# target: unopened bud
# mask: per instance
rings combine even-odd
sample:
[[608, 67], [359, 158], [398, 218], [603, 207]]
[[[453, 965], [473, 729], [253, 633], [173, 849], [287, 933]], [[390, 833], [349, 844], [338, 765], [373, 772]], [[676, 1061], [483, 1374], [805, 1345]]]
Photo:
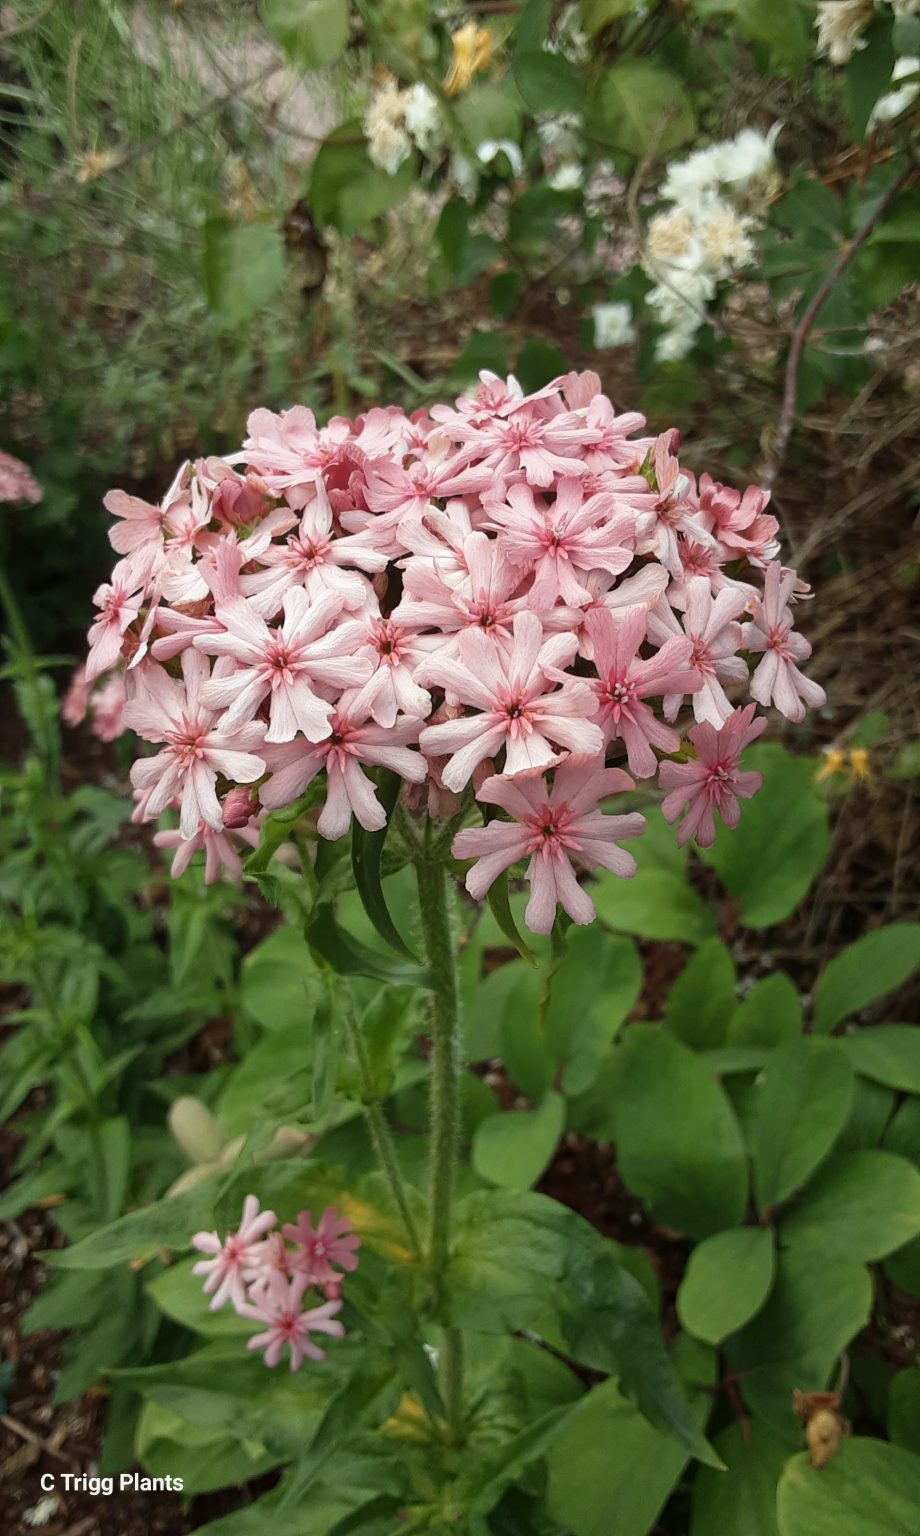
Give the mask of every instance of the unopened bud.
[[334, 1280], [326, 1283], [324, 1287], [324, 1294], [327, 1301], [336, 1301], [341, 1299], [342, 1289], [340, 1280]]
[[247, 786], [242, 786], [231, 790], [222, 803], [223, 826], [227, 829], [239, 829], [247, 826], [250, 820], [258, 811], [258, 802], [252, 789]]

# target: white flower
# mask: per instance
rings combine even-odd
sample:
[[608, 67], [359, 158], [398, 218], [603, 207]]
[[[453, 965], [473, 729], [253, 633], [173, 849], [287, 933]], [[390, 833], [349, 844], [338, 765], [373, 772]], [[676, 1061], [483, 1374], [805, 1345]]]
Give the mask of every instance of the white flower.
[[424, 83], [418, 82], [403, 93], [405, 127], [422, 154], [429, 154], [441, 146], [445, 135], [445, 124], [438, 99]]
[[450, 176], [459, 193], [468, 201], [472, 201], [477, 195], [479, 184], [479, 173], [476, 164], [468, 157], [456, 151], [451, 157], [450, 166]]
[[517, 177], [522, 174], [524, 166], [523, 156], [520, 147], [511, 140], [503, 139], [499, 140], [484, 140], [478, 146], [476, 152], [477, 160], [483, 165], [489, 165], [496, 159], [499, 154], [504, 154], [510, 163], [513, 175]]
[[714, 194], [718, 184], [720, 167], [719, 160], [720, 144], [695, 151], [684, 160], [671, 164], [661, 188], [661, 196], [684, 207], [698, 206]]
[[905, 19], [914, 15], [920, 14], [920, 0], [891, 0], [895, 16], [899, 20]]
[[649, 223], [646, 240], [646, 255], [650, 267], [667, 266], [682, 270], [694, 270], [702, 265], [702, 251], [696, 233], [696, 219], [690, 209], [680, 206], [672, 210], [655, 215]]
[[705, 267], [719, 277], [727, 277], [732, 268], [748, 265], [753, 261], [755, 253], [749, 232], [753, 221], [744, 217], [728, 204], [723, 202], [716, 206], [699, 221], [696, 231]]
[[818, 56], [827, 56], [833, 65], [847, 64], [855, 51], [865, 48], [866, 44], [861, 35], [872, 16], [872, 0], [818, 0], [818, 11], [815, 22], [818, 33], [816, 52]]
[[704, 272], [676, 274], [674, 283], [660, 283], [648, 293], [646, 301], [657, 313], [660, 323], [669, 328], [690, 326], [694, 329], [705, 317], [705, 306], [714, 297], [716, 285], [713, 277]]
[[636, 332], [632, 322], [633, 317], [631, 306], [625, 302], [610, 302], [592, 306], [592, 312], [594, 327], [594, 346], [598, 349], [607, 349], [626, 345], [636, 340]]
[[582, 166], [576, 162], [564, 162], [555, 169], [548, 179], [548, 184], [553, 190], [562, 191], [579, 189], [583, 185], [584, 171]]
[[395, 81], [389, 80], [376, 92], [369, 105], [364, 118], [364, 130], [368, 143], [368, 154], [371, 160], [390, 175], [394, 174], [411, 153], [412, 145], [405, 127], [405, 107], [404, 94], [397, 87]]
[[[913, 79], [911, 83], [903, 85], [897, 90], [882, 95], [875, 104], [869, 118], [869, 128], [891, 121], [907, 109], [920, 94], [920, 81]], [[897, 60], [892, 71], [892, 83], [920, 73], [920, 58], [904, 56]]]
[[724, 183], [745, 184], [753, 180], [767, 177], [774, 168], [774, 146], [782, 125], [776, 122], [765, 135], [753, 128], [745, 128], [734, 139], [718, 144], [718, 158], [719, 180]]
[[677, 329], [663, 333], [656, 342], [655, 349], [655, 357], [658, 362], [679, 361], [686, 357], [692, 348], [697, 327], [695, 325], [691, 330]]
[[563, 113], [537, 124], [537, 134], [543, 153], [559, 158], [571, 158], [579, 155], [581, 143], [582, 118], [576, 113]]

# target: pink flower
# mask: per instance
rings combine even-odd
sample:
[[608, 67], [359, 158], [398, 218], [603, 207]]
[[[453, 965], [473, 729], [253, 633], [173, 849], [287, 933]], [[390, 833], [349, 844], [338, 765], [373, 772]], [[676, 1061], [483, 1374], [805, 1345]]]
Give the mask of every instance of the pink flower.
[[126, 690], [124, 673], [114, 672], [108, 676], [102, 686], [95, 691], [90, 700], [90, 707], [92, 718], [92, 732], [100, 741], [109, 742], [116, 740], [124, 732], [124, 712], [126, 701]]
[[342, 418], [335, 418], [323, 429], [317, 429], [314, 413], [303, 406], [296, 406], [277, 414], [263, 408], [253, 411], [247, 421], [248, 436], [244, 441], [241, 454], [230, 456], [243, 458], [250, 468], [260, 475], [270, 489], [275, 493], [316, 481], [316, 475], [338, 461], [351, 435], [350, 424]]
[[453, 841], [454, 856], [479, 860], [466, 876], [466, 888], [475, 899], [481, 900], [498, 875], [524, 857], [530, 856], [525, 876], [532, 890], [524, 919], [533, 932], [550, 932], [559, 903], [577, 925], [590, 923], [596, 914], [592, 900], [577, 882], [572, 861], [586, 868], [603, 867], [626, 879], [635, 873], [635, 859], [617, 845], [617, 840], [638, 837], [645, 829], [645, 819], [639, 814], [608, 816], [598, 810], [598, 802], [607, 795], [634, 788], [632, 779], [620, 769], [605, 769], [601, 758], [572, 757], [555, 770], [552, 790], [541, 773], [521, 774], [513, 780], [492, 776], [478, 791], [479, 801], [499, 806], [515, 819], [510, 823], [492, 821], [486, 828], [462, 830]]
[[578, 646], [575, 636], [557, 635], [544, 639], [541, 622], [534, 613], [518, 613], [513, 624], [513, 642], [508, 654], [496, 648], [480, 630], [467, 630], [459, 639], [460, 660], [454, 661], [435, 655], [424, 668], [424, 681], [441, 685], [460, 702], [474, 706], [480, 713], [424, 729], [419, 743], [426, 756], [451, 756], [442, 776], [445, 787], [457, 791], [464, 786], [480, 763], [506, 749], [505, 774], [512, 775], [530, 768], [549, 766], [558, 761], [558, 749], [582, 753], [600, 752], [604, 743], [600, 729], [589, 720], [596, 706], [591, 690], [583, 681], [567, 681], [557, 688], [550, 680], [551, 672], [570, 663]]
[[693, 835], [701, 847], [711, 847], [716, 835], [713, 813], [717, 810], [726, 828], [736, 828], [740, 819], [739, 797], [750, 798], [762, 785], [761, 773], [738, 771], [742, 749], [762, 733], [767, 723], [764, 717], [755, 718], [755, 704], [734, 711], [720, 730], [706, 722], [690, 729], [688, 736], [697, 753], [696, 759], [683, 763], [663, 762], [660, 769], [660, 784], [671, 791], [663, 801], [662, 810], [668, 822], [677, 820], [686, 805], [687, 810], [677, 835], [678, 846], [683, 846]]
[[239, 1313], [246, 1301], [245, 1285], [259, 1272], [261, 1240], [268, 1231], [277, 1224], [277, 1216], [271, 1211], [260, 1212], [260, 1203], [254, 1195], [245, 1197], [239, 1229], [221, 1241], [216, 1232], [199, 1232], [192, 1239], [192, 1247], [211, 1256], [193, 1265], [192, 1274], [205, 1276], [204, 1293], [211, 1296], [210, 1310], [220, 1310], [229, 1300]]
[[456, 472], [444, 487], [444, 494], [475, 492], [499, 478], [525, 480], [530, 486], [549, 488], [559, 476], [579, 476], [585, 472], [583, 449], [597, 440], [599, 434], [576, 413], [563, 410], [552, 412], [544, 410], [542, 401], [533, 397], [524, 401], [508, 414], [496, 415], [480, 424], [456, 416], [444, 422], [445, 429], [453, 439], [462, 445], [456, 463]]
[[554, 503], [548, 505], [541, 499], [539, 505], [530, 486], [520, 484], [509, 487], [506, 505], [487, 503], [491, 527], [499, 529], [504, 555], [525, 574], [533, 572], [533, 585], [529, 595], [532, 607], [538, 610], [552, 607], [557, 599], [576, 606], [591, 599], [583, 583], [590, 570], [602, 570], [616, 576], [629, 565], [633, 557], [633, 521], [627, 516], [616, 517], [616, 498], [607, 492], [584, 498], [580, 481], [567, 477], [558, 482]]
[[514, 616], [533, 604], [529, 595], [514, 596], [522, 584], [521, 572], [510, 563], [501, 544], [480, 531], [466, 535], [459, 550], [466, 572], [452, 575], [448, 582], [441, 561], [429, 562], [420, 558], [409, 562], [405, 575], [403, 598], [393, 617], [418, 629], [434, 629], [444, 641], [437, 647], [439, 655], [452, 657], [458, 654], [457, 637], [464, 629], [477, 628], [494, 641], [510, 642]]
[[772, 702], [788, 720], [798, 722], [804, 718], [806, 707], [817, 708], [826, 702], [825, 690], [802, 674], [795, 663], [809, 658], [812, 648], [805, 638], [794, 631], [792, 614], [788, 605], [796, 583], [796, 573], [791, 570], [783, 571], [777, 560], [766, 567], [763, 599], [755, 597], [752, 604], [753, 622], [743, 626], [741, 645], [749, 651], [765, 653], [752, 678], [750, 692], [755, 700], [765, 706]]
[[43, 490], [35, 479], [26, 465], [8, 453], [0, 451], [0, 502], [7, 503], [25, 502], [36, 505], [43, 497]]
[[290, 742], [299, 730], [312, 742], [329, 736], [332, 705], [316, 691], [315, 685], [338, 689], [367, 681], [372, 671], [367, 658], [354, 654], [365, 637], [361, 621], [338, 622], [343, 599], [330, 592], [313, 604], [303, 588], [290, 588], [283, 598], [284, 623], [271, 630], [249, 600], [237, 599], [217, 606], [217, 616], [227, 633], [195, 635], [195, 648], [233, 660], [237, 667], [207, 685], [203, 697], [210, 708], [227, 710], [220, 727], [229, 734], [253, 718], [263, 699], [269, 697], [270, 722], [266, 742]]
[[286, 1345], [290, 1355], [290, 1370], [300, 1369], [305, 1357], [317, 1362], [325, 1359], [325, 1352], [312, 1342], [311, 1334], [318, 1333], [341, 1338], [345, 1330], [341, 1323], [334, 1320], [343, 1305], [340, 1300], [327, 1301], [309, 1310], [302, 1309], [303, 1296], [309, 1284], [305, 1275], [296, 1275], [289, 1281], [275, 1271], [249, 1302], [243, 1302], [237, 1309], [241, 1316], [267, 1324], [266, 1330], [249, 1339], [247, 1349], [263, 1349], [265, 1365], [272, 1367], [278, 1365]]
[[167, 743], [156, 756], [141, 759], [132, 765], [131, 781], [140, 798], [136, 814], [140, 820], [155, 819], [167, 806], [180, 799], [180, 831], [184, 839], [196, 838], [201, 820], [216, 831], [222, 830], [222, 813], [215, 788], [218, 773], [237, 783], [251, 783], [264, 773], [264, 760], [249, 749], [260, 745], [265, 728], [260, 724], [249, 724], [231, 734], [215, 728], [215, 713], [204, 704], [202, 695], [210, 672], [206, 658], [189, 649], [182, 655], [183, 684], [169, 676], [159, 665], [147, 661], [134, 675], [136, 692], [124, 709], [124, 724], [149, 741]]
[[376, 797], [373, 784], [362, 771], [361, 764], [377, 765], [392, 769], [410, 782], [422, 783], [426, 775], [426, 766], [420, 755], [407, 749], [418, 739], [418, 720], [399, 720], [387, 729], [369, 721], [366, 707], [356, 710], [354, 692], [343, 695], [331, 716], [329, 737], [312, 746], [299, 739], [279, 746], [267, 745], [262, 751], [271, 776], [259, 791], [263, 805], [271, 809], [284, 806], [295, 800], [324, 768], [327, 774], [327, 799], [316, 826], [323, 837], [332, 840], [345, 834], [354, 815], [365, 830], [380, 830], [386, 823], [386, 814]]
[[335, 1266], [346, 1272], [353, 1272], [358, 1266], [357, 1250], [361, 1245], [347, 1218], [339, 1216], [335, 1205], [324, 1209], [314, 1230], [310, 1211], [301, 1211], [295, 1224], [284, 1225], [283, 1230], [285, 1238], [300, 1249], [289, 1260], [292, 1273], [304, 1275], [309, 1285], [323, 1286], [336, 1281], [338, 1277]]
[[598, 681], [592, 685], [597, 699], [596, 719], [607, 741], [621, 738], [626, 746], [630, 770], [639, 778], [653, 777], [658, 765], [652, 746], [667, 754], [676, 751], [681, 741], [677, 733], [658, 720], [643, 699], [653, 696], [691, 692], [700, 687], [699, 675], [689, 666], [693, 642], [683, 636], [669, 639], [651, 659], [639, 659], [638, 650], [645, 637], [649, 617], [643, 609], [628, 609], [616, 622], [607, 608], [597, 608], [588, 613], [585, 627], [592, 643]]
[[[693, 694], [694, 715], [698, 721], [706, 720], [718, 727], [731, 714], [732, 706], [725, 693], [723, 684], [745, 682], [748, 674], [745, 662], [736, 654], [741, 644], [741, 625], [735, 621], [746, 605], [746, 593], [735, 588], [724, 588], [715, 597], [706, 578], [690, 578], [686, 584], [687, 606], [682, 629], [666, 598], [661, 599], [650, 616], [649, 631], [652, 641], [661, 644], [672, 636], [686, 635], [691, 640], [690, 665], [698, 675], [698, 688]], [[682, 694], [676, 692], [664, 698], [665, 718], [674, 719], [680, 706]]]
[[61, 704], [61, 715], [66, 724], [71, 727], [77, 727], [86, 717], [90, 693], [90, 686], [87, 680], [84, 666], [80, 665], [75, 669], [66, 693]]
[[264, 570], [242, 578], [242, 591], [246, 596], [258, 594], [262, 601], [256, 605], [261, 612], [269, 614], [277, 611], [287, 590], [293, 585], [302, 585], [311, 601], [315, 603], [328, 593], [337, 595], [346, 609], [358, 609], [367, 601], [369, 583], [355, 569], [371, 572], [382, 571], [387, 563], [386, 556], [373, 548], [360, 536], [338, 537], [334, 535], [332, 510], [322, 481], [317, 481], [315, 497], [304, 508], [298, 531], [289, 535], [284, 546], [272, 545], [262, 558]]
[[640, 552], [653, 554], [676, 578], [681, 575], [679, 536], [695, 539], [699, 544], [712, 542], [703, 522], [687, 498], [692, 489], [690, 478], [682, 473], [672, 447], [675, 434], [668, 432], [658, 437], [653, 452], [653, 464], [657, 496], [654, 510], [641, 519], [642, 534], [637, 546]]
[[90, 647], [85, 668], [87, 682], [92, 682], [102, 673], [112, 668], [122, 657], [123, 638], [128, 627], [136, 620], [144, 601], [147, 582], [150, 574], [149, 564], [143, 557], [135, 555], [119, 562], [113, 570], [111, 583], [104, 583], [97, 588], [93, 600], [101, 612], [89, 630]]
[[103, 499], [103, 505], [114, 516], [123, 520], [109, 530], [109, 539], [112, 546], [121, 555], [128, 555], [146, 546], [156, 550], [163, 545], [165, 519], [170, 510], [176, 515], [181, 508], [188, 505], [187, 490], [191, 466], [186, 462], [181, 466], [160, 505], [154, 506], [121, 490], [111, 490]]
[[703, 524], [718, 540], [728, 558], [732, 559], [742, 555], [750, 559], [760, 561], [770, 558], [778, 550], [777, 535], [779, 526], [776, 518], [765, 512], [771, 493], [750, 485], [743, 493], [714, 481], [707, 473], [700, 477], [698, 500]]
[[205, 855], [204, 883], [209, 886], [224, 878], [239, 882], [243, 867], [241, 856], [234, 845], [233, 836], [252, 848], [258, 847], [260, 833], [256, 823], [252, 821], [241, 827], [234, 828], [232, 838], [227, 830], [215, 830], [202, 821], [194, 836], [186, 839], [179, 830], [163, 830], [154, 834], [153, 841], [158, 848], [174, 853], [170, 871], [172, 878], [177, 879], [186, 871], [194, 855], [202, 850]]
[[390, 619], [372, 617], [367, 622], [368, 643], [363, 651], [375, 669], [370, 678], [355, 694], [354, 711], [370, 714], [380, 726], [393, 726], [399, 713], [422, 720], [430, 713], [431, 695], [415, 681], [415, 671], [431, 651], [431, 644], [418, 636], [399, 610], [395, 610]]

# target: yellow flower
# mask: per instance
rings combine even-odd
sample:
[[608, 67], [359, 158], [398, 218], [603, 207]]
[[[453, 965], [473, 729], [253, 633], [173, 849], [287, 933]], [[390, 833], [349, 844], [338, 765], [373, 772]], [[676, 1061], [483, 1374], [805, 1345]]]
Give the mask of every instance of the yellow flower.
[[117, 167], [122, 161], [122, 150], [112, 149], [105, 151], [90, 151], [78, 158], [76, 178], [79, 184], [84, 185], [96, 179], [107, 172]]
[[855, 748], [850, 750], [849, 757], [849, 765], [856, 780], [867, 780], [872, 777], [868, 750], [864, 748]]
[[845, 752], [837, 749], [828, 749], [824, 755], [824, 760], [816, 774], [816, 781], [821, 782], [842, 771], [846, 764], [847, 756]]
[[491, 61], [494, 50], [494, 39], [491, 31], [471, 20], [451, 36], [453, 58], [444, 81], [445, 92], [450, 95], [456, 95], [469, 87], [475, 74]]

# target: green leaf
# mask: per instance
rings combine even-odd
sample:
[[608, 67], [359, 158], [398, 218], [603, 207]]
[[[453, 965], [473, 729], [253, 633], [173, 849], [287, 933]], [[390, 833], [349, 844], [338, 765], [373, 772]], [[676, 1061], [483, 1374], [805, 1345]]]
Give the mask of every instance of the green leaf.
[[[614, 1532], [629, 1536], [643, 1536], [652, 1529], [687, 1463], [687, 1452], [675, 1440], [652, 1427], [623, 1394], [614, 1378], [592, 1389], [574, 1422], [565, 1427], [548, 1452], [547, 1512], [574, 1536], [610, 1536]], [[698, 1389], [693, 1406], [699, 1421], [703, 1424], [712, 1402]]]
[[913, 1297], [920, 1297], [920, 1237], [901, 1248], [886, 1261], [883, 1266], [885, 1275], [899, 1287]]
[[803, 1183], [829, 1153], [848, 1117], [854, 1091], [853, 1074], [846, 1055], [838, 1043], [805, 1036], [792, 1039], [771, 1053], [758, 1088], [750, 1134], [754, 1189], [759, 1209], [763, 1211], [786, 1199]]
[[700, 1243], [693, 1251], [677, 1296], [677, 1312], [683, 1326], [696, 1337], [711, 1344], [718, 1344], [749, 1322], [765, 1304], [774, 1280], [775, 1264], [773, 1233], [763, 1228], [743, 1227], [716, 1234]]
[[869, 1262], [879, 1260], [920, 1235], [920, 1172], [904, 1158], [883, 1150], [867, 1150], [836, 1158], [813, 1180], [781, 1227], [783, 1243]]
[[736, 1005], [736, 983], [735, 968], [730, 953], [719, 938], [704, 941], [689, 960], [672, 987], [667, 1000], [665, 1015], [665, 1027], [685, 1044], [696, 1050], [714, 1049], [725, 1043], [729, 1022]]
[[915, 1366], [898, 1372], [890, 1381], [888, 1396], [888, 1436], [893, 1443], [920, 1455], [920, 1367]]
[[635, 0], [580, 0], [580, 10], [583, 28], [588, 35], [592, 36], [604, 29], [613, 21], [629, 14], [635, 7]]
[[135, 1455], [150, 1475], [182, 1478], [185, 1496], [206, 1493], [263, 1475], [274, 1467], [281, 1458], [278, 1452], [269, 1452], [260, 1444], [215, 1432], [173, 1412], [157, 1403], [149, 1401], [142, 1406], [136, 1429]]
[[920, 965], [920, 923], [905, 923], [890, 925], [874, 930], [847, 947], [829, 961], [819, 977], [814, 996], [814, 1028], [818, 1033], [829, 1034], [841, 1020], [856, 1014], [871, 1003], [902, 985]]
[[500, 255], [500, 246], [491, 236], [470, 232], [469, 225], [471, 209], [462, 197], [453, 197], [445, 203], [435, 229], [435, 235], [447, 269], [456, 286], [464, 286], [474, 281]]
[[489, 908], [502, 933], [517, 952], [528, 964], [535, 967], [537, 963], [530, 949], [518, 930], [510, 905], [507, 871], [503, 871], [491, 885], [487, 894]]
[[902, 1449], [876, 1440], [855, 1437], [843, 1440], [834, 1457], [819, 1470], [811, 1466], [807, 1455], [799, 1454], [787, 1464], [777, 1490], [777, 1515], [780, 1536], [917, 1536], [917, 1513], [920, 1508], [920, 1458]]
[[756, 982], [730, 1019], [726, 1043], [737, 1046], [776, 1046], [800, 1034], [803, 1026], [803, 1013], [801, 999], [792, 981], [781, 971]]
[[201, 1278], [192, 1275], [192, 1268], [199, 1261], [196, 1256], [182, 1260], [164, 1270], [144, 1287], [164, 1314], [194, 1332], [212, 1338], [228, 1337], [245, 1338], [249, 1332], [250, 1326], [246, 1319], [238, 1317], [230, 1306], [218, 1311], [210, 1311], [209, 1298], [203, 1292]]
[[567, 370], [569, 361], [565, 354], [557, 347], [542, 337], [527, 337], [520, 348], [515, 366], [515, 373], [526, 391], [536, 391]]
[[622, 1388], [654, 1426], [679, 1439], [689, 1453], [715, 1464], [717, 1460], [699, 1429], [662, 1341], [658, 1322], [640, 1282], [617, 1264], [608, 1244], [580, 1216], [543, 1195], [494, 1191], [472, 1193], [457, 1206], [454, 1247], [448, 1277], [448, 1320], [456, 1326], [491, 1333], [528, 1329], [540, 1333], [572, 1360], [620, 1376]]
[[308, 196], [317, 222], [331, 224], [344, 235], [353, 235], [404, 200], [416, 179], [417, 173], [415, 162], [411, 157], [392, 175], [375, 166], [369, 158], [363, 139], [362, 125], [358, 120], [341, 124], [322, 144], [311, 169]]
[[241, 968], [240, 999], [246, 1013], [266, 1029], [272, 1031], [299, 1028], [306, 1040], [320, 993], [320, 979], [315, 960], [301, 932], [294, 925], [284, 925], [246, 955]]
[[565, 1102], [561, 1094], [551, 1090], [536, 1109], [505, 1111], [492, 1115], [480, 1122], [474, 1134], [472, 1148], [472, 1164], [478, 1175], [492, 1183], [508, 1189], [529, 1189], [536, 1183], [551, 1159], [563, 1131], [565, 1119]]
[[885, 1129], [892, 1116], [895, 1100], [895, 1093], [867, 1079], [857, 1077], [854, 1095], [849, 1116], [835, 1144], [834, 1155], [877, 1147], [881, 1141]]
[[790, 1394], [795, 1387], [808, 1391], [825, 1390], [843, 1351], [868, 1320], [872, 1304], [872, 1280], [865, 1267], [853, 1261], [797, 1248], [779, 1252], [775, 1284], [765, 1307], [748, 1326], [727, 1341], [725, 1351], [732, 1369], [742, 1374], [740, 1389], [749, 1407], [781, 1435], [790, 1434]]
[[890, 1024], [856, 1031], [842, 1036], [843, 1046], [854, 1068], [858, 1074], [884, 1086], [904, 1092], [920, 1094], [920, 1030], [917, 1026]]
[[519, 1479], [522, 1472], [535, 1458], [544, 1456], [566, 1426], [582, 1414], [582, 1400], [554, 1407], [506, 1441], [495, 1451], [488, 1451], [476, 1458], [474, 1465], [468, 1465], [457, 1481], [456, 1497], [468, 1516], [484, 1515], [492, 1510], [510, 1483]]
[[912, 1097], [905, 1100], [900, 1106], [886, 1129], [883, 1140], [884, 1147], [888, 1150], [904, 1156], [920, 1167], [920, 1098]]
[[561, 1078], [560, 1086], [566, 1095], [578, 1095], [593, 1083], [609, 1045], [636, 1002], [641, 991], [642, 967], [634, 946], [628, 939], [609, 935], [596, 925], [569, 931], [567, 951], [551, 976], [549, 1001], [543, 1022], [543, 1036], [546, 1055]]
[[585, 88], [580, 74], [562, 54], [539, 49], [527, 49], [515, 50], [512, 60], [514, 78], [523, 99], [532, 112], [581, 113], [585, 108]]
[[314, 70], [333, 63], [344, 50], [349, 36], [349, 0], [261, 0], [260, 8], [265, 25], [295, 66], [303, 70]]
[[305, 934], [310, 947], [341, 976], [364, 976], [398, 985], [410, 985], [428, 988], [431, 984], [431, 972], [416, 965], [391, 959], [378, 953], [352, 937], [337, 923], [330, 905], [324, 903], [318, 907], [306, 925]]
[[761, 929], [783, 920], [797, 908], [826, 859], [829, 846], [827, 803], [814, 782], [814, 766], [812, 760], [795, 758], [776, 742], [754, 748], [745, 754], [744, 768], [762, 772], [764, 780], [761, 790], [745, 807], [739, 827], [728, 836], [720, 836], [711, 848], [700, 851], [700, 856], [715, 870], [733, 897], [740, 903], [743, 923]]
[[667, 869], [640, 869], [632, 879], [626, 880], [604, 871], [590, 889], [600, 920], [610, 928], [649, 939], [667, 940], [698, 944], [715, 932], [715, 917], [682, 875]]
[[279, 290], [285, 278], [286, 266], [283, 240], [279, 231], [268, 222], [237, 223], [222, 215], [206, 219], [203, 232], [203, 279], [208, 304], [221, 326], [228, 329], [243, 325], [257, 315]]
[[648, 60], [636, 59], [623, 61], [604, 71], [593, 90], [590, 106], [590, 116], [597, 130], [614, 146], [637, 156], [661, 157], [691, 138], [697, 127], [695, 113], [680, 78]]
[[208, 1226], [212, 1220], [216, 1181], [210, 1179], [194, 1189], [138, 1209], [91, 1233], [72, 1246], [45, 1256], [48, 1262], [61, 1269], [109, 1269], [133, 1259], [151, 1255], [161, 1248], [185, 1249], [189, 1246], [191, 1234]]
[[379, 831], [367, 832], [356, 819], [353, 824], [351, 847], [355, 885], [366, 912], [377, 932], [390, 947], [417, 964], [417, 959], [396, 928], [388, 908], [381, 884], [381, 860], [391, 817], [400, 794], [401, 780], [396, 773], [383, 769], [378, 772], [377, 796], [386, 813], [388, 823]]
[[778, 1536], [776, 1521], [776, 1485], [789, 1451], [789, 1445], [761, 1422], [732, 1425], [714, 1440], [714, 1447], [727, 1467], [727, 1475], [705, 1467], [699, 1468], [693, 1483], [691, 1536]]
[[619, 1171], [628, 1189], [641, 1198], [656, 1221], [700, 1237], [741, 1222], [747, 1198], [747, 1164], [739, 1127], [726, 1096], [703, 1061], [674, 1038], [653, 1026], [633, 1025], [615, 1051], [619, 1059], [617, 1074], [615, 1124]]
[[846, 90], [851, 126], [856, 140], [864, 139], [872, 109], [880, 96], [890, 89], [892, 71], [895, 61], [890, 19], [877, 17], [861, 36], [863, 46], [853, 53], [847, 65], [846, 76]]

